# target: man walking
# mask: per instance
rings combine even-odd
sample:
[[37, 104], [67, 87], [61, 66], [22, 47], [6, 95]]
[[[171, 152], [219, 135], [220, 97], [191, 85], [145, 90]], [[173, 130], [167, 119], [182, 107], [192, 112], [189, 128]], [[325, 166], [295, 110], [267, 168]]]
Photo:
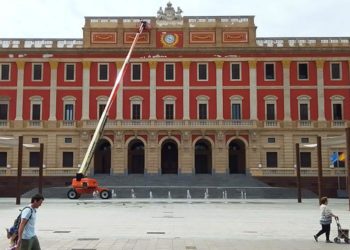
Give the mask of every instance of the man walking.
[[18, 235], [17, 247], [16, 250], [41, 250], [40, 246], [35, 230], [36, 214], [37, 210], [41, 205], [44, 199], [43, 195], [39, 194], [35, 194], [31, 199], [31, 203], [29, 207], [22, 210], [21, 217], [21, 222], [19, 226]]

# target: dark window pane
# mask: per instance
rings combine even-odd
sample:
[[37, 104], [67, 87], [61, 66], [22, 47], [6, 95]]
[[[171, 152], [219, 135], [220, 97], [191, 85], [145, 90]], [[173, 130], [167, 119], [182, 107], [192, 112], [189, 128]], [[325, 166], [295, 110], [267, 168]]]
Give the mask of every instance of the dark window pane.
[[269, 139], [268, 137], [268, 143], [275, 143], [275, 138], [270, 137]]
[[33, 104], [32, 107], [32, 120], [41, 120], [41, 105], [39, 104]]
[[132, 80], [141, 80], [141, 65], [139, 64], [132, 64]]
[[108, 80], [108, 65], [106, 64], [99, 64], [99, 80]]
[[275, 168], [279, 165], [278, 164], [277, 152], [266, 152], [266, 166], [270, 168]]
[[301, 138], [301, 143], [309, 143], [309, 138]]
[[269, 120], [276, 120], [275, 115], [275, 105], [273, 104], [266, 104], [266, 119]]
[[172, 64], [166, 64], [165, 67], [166, 80], [174, 80], [174, 65]]
[[333, 120], [343, 120], [342, 115], [342, 105], [340, 104], [333, 104]]
[[68, 120], [66, 121], [70, 120], [68, 121], [74, 120], [74, 108], [73, 104], [66, 104], [65, 107], [64, 116], [64, 120]]
[[207, 80], [207, 64], [198, 64], [198, 80]]
[[63, 152], [63, 156], [62, 167], [73, 167], [73, 156], [74, 156], [73, 152]]
[[240, 120], [241, 118], [241, 105], [237, 103], [233, 103], [232, 106], [232, 119], [235, 120]]
[[306, 63], [299, 63], [298, 66], [298, 79], [308, 79], [308, 64]]
[[132, 107], [132, 119], [135, 120], [140, 120], [141, 118], [140, 114], [141, 110], [141, 105], [139, 104], [133, 104]]
[[29, 157], [30, 157], [29, 162], [29, 167], [39, 167], [40, 161], [40, 152], [30, 152]]
[[207, 104], [199, 104], [199, 119], [207, 119]]
[[301, 164], [300, 166], [305, 168], [306, 167], [311, 167], [311, 153], [309, 152], [300, 152], [300, 164]]
[[10, 71], [9, 73], [10, 65], [8, 64], [2, 64], [1, 67], [1, 78], [0, 80], [9, 80], [10, 78]]
[[308, 104], [300, 104], [300, 120], [309, 120], [308, 109]]
[[0, 167], [6, 167], [7, 165], [7, 152], [0, 152]]
[[271, 80], [275, 79], [274, 64], [265, 64], [265, 79]]
[[99, 111], [98, 109], [99, 119], [101, 117], [106, 106], [106, 104], [99, 104]]
[[0, 120], [8, 120], [8, 104], [0, 104]]
[[334, 79], [341, 79], [340, 74], [340, 64], [338, 63], [335, 63], [331, 64], [331, 78]]
[[171, 120], [174, 119], [174, 105], [172, 104], [167, 104], [165, 105], [166, 111], [166, 118], [167, 120]]
[[33, 80], [42, 80], [42, 65], [40, 64], [34, 64], [33, 67], [34, 67], [33, 72]]
[[64, 142], [67, 143], [72, 143], [72, 138], [64, 138]]
[[66, 80], [70, 81], [75, 80], [75, 65], [73, 64], [66, 64]]
[[231, 76], [232, 80], [240, 80], [240, 64], [231, 64]]

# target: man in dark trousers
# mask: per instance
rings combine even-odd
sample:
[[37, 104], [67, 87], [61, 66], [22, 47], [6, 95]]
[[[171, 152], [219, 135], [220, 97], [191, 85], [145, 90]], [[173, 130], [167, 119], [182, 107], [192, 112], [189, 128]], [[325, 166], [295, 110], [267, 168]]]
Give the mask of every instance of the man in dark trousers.
[[22, 210], [21, 217], [21, 222], [19, 226], [18, 235], [17, 247], [16, 250], [41, 250], [38, 238], [37, 238], [35, 230], [36, 215], [37, 211], [36, 211], [41, 205], [44, 199], [43, 195], [39, 194], [35, 194], [31, 199], [31, 203], [29, 206]]

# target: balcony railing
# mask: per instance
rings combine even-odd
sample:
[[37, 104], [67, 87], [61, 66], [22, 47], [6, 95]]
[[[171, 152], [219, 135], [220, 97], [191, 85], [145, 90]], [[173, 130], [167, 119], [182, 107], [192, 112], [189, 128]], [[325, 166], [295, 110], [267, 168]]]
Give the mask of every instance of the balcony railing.
[[264, 127], [271, 127], [276, 128], [280, 127], [279, 124], [279, 122], [275, 120], [267, 120], [265, 121], [264, 122]]
[[313, 124], [311, 120], [299, 120], [298, 123], [298, 127], [299, 127], [308, 128], [306, 127], [312, 128], [313, 126]]
[[43, 126], [43, 121], [39, 120], [29, 120], [27, 126], [33, 128], [42, 128]]
[[7, 120], [0, 120], [0, 128], [9, 128], [9, 121]]
[[64, 121], [60, 121], [60, 127], [63, 128], [72, 128], [76, 127], [76, 122], [73, 120], [62, 120]]
[[330, 123], [332, 123], [331, 126], [334, 127], [345, 128], [346, 122], [342, 120], [335, 120]]
[[[78, 168], [47, 168], [43, 169], [43, 176], [75, 176], [78, 170]], [[17, 168], [0, 168], [0, 176], [17, 176]], [[25, 176], [39, 176], [39, 168], [23, 168], [22, 171], [22, 175]]]
[[[294, 168], [251, 168], [250, 171], [251, 175], [256, 176], [283, 176], [285, 177], [296, 176], [296, 169]], [[323, 176], [337, 177], [335, 176], [346, 176], [347, 172], [345, 168], [325, 168], [322, 170]], [[301, 176], [309, 176], [314, 177], [318, 176], [318, 169], [316, 168], [301, 168]]]

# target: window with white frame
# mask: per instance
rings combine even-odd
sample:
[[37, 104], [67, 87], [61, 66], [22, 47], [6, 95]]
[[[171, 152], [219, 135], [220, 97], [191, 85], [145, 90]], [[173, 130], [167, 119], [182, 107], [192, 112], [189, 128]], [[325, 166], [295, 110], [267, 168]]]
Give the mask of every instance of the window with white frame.
[[277, 98], [276, 96], [266, 96], [265, 98], [264, 96], [265, 104], [265, 120], [270, 121], [275, 121], [277, 120], [276, 115], [276, 110], [277, 104], [276, 106]]
[[9, 108], [9, 98], [7, 97], [0, 97], [0, 120], [8, 120], [9, 116], [8, 118]]
[[109, 79], [109, 64], [107, 63], [99, 63], [98, 66], [98, 80], [101, 81], [108, 81]]
[[236, 120], [241, 120], [242, 118], [242, 103], [243, 97], [241, 96], [232, 96], [230, 97], [231, 105], [231, 119]]
[[200, 81], [207, 81], [208, 79], [208, 64], [206, 63], [198, 63], [197, 66], [197, 80]]
[[43, 64], [41, 63], [33, 63], [32, 66], [32, 80], [35, 81], [42, 81], [43, 79]]
[[342, 96], [333, 96], [331, 97], [332, 113], [332, 120], [338, 121], [343, 120], [343, 103], [345, 98]]
[[308, 80], [309, 78], [309, 74], [308, 63], [304, 62], [301, 62], [297, 63], [298, 80]]
[[307, 96], [299, 96], [298, 98], [298, 102], [299, 120], [301, 120], [305, 121], [310, 120], [310, 101], [311, 97]]
[[173, 63], [165, 63], [164, 66], [164, 80], [167, 81], [175, 81], [175, 64]]
[[71, 96], [68, 96], [63, 98], [64, 111], [64, 115], [63, 119], [66, 121], [71, 121], [75, 120], [75, 104], [76, 98]]
[[341, 80], [341, 74], [342, 76], [341, 67], [341, 63], [339, 62], [331, 62], [330, 65], [330, 71], [331, 79], [334, 80]]
[[7, 167], [7, 152], [0, 152], [0, 167]]
[[108, 97], [104, 96], [100, 96], [96, 98], [97, 100], [97, 108], [98, 120], [101, 117], [106, 106], [108, 99]]
[[42, 102], [43, 98], [40, 96], [34, 96], [30, 98], [31, 108], [31, 120], [42, 120]]
[[230, 76], [230, 80], [232, 81], [236, 81], [241, 80], [241, 63], [231, 63], [230, 66], [230, 70], [231, 68], [230, 73], [231, 73]]
[[132, 63], [131, 66], [131, 80], [134, 81], [141, 81], [142, 79], [142, 70], [141, 63]]
[[135, 96], [130, 98], [131, 103], [130, 108], [131, 106], [131, 119], [134, 120], [141, 120], [142, 116], [142, 104], [143, 98], [138, 96]]
[[175, 119], [175, 103], [176, 97], [170, 96], [165, 96], [164, 98], [163, 96], [164, 104], [164, 118], [167, 120], [171, 120]]
[[9, 63], [0, 63], [0, 80], [3, 81], [9, 81], [10, 79], [10, 71], [11, 73], [10, 68], [11, 70], [10, 65]]
[[208, 107], [209, 97], [207, 96], [199, 96], [195, 99], [197, 99], [197, 115], [198, 119], [203, 120], [209, 119], [208, 118]]
[[65, 66], [65, 81], [75, 81], [75, 64], [73, 63], [66, 63]]
[[265, 63], [264, 64], [264, 72], [265, 80], [275, 80], [275, 63], [267, 62]]

